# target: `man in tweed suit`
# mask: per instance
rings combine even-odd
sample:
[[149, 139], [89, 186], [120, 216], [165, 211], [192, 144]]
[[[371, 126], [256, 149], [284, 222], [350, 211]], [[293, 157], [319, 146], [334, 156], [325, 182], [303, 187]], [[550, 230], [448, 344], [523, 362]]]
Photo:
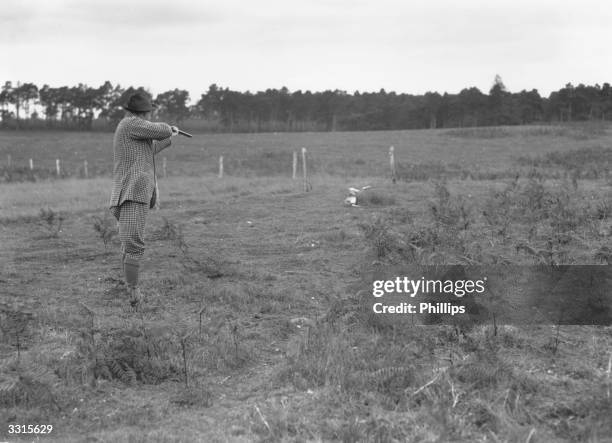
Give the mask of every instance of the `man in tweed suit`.
[[129, 99], [124, 107], [127, 111], [125, 116], [119, 123], [114, 135], [114, 154], [113, 187], [110, 200], [110, 210], [119, 223], [119, 232], [122, 254], [122, 266], [132, 305], [136, 305], [143, 299], [138, 287], [138, 281], [140, 262], [144, 252], [144, 234], [145, 222], [148, 211], [153, 205], [152, 199], [156, 191], [155, 162], [154, 155], [171, 145], [171, 137], [178, 134], [178, 128], [164, 123], [153, 123], [148, 120], [154, 107], [147, 95], [137, 91]]

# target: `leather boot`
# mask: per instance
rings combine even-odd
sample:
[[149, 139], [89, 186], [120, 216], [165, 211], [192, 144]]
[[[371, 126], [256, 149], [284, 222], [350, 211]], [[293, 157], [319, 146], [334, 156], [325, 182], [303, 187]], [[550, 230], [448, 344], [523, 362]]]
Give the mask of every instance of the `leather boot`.
[[137, 286], [138, 285], [139, 271], [139, 264], [124, 261], [124, 271], [126, 283], [128, 288], [128, 292], [130, 304], [134, 307], [136, 307], [143, 301], [143, 297], [140, 291]]

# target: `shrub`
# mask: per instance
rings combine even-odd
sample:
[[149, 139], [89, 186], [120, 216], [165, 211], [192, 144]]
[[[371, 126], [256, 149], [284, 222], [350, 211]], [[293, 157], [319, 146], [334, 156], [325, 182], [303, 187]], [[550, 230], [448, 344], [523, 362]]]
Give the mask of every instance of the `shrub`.
[[47, 209], [41, 208], [39, 216], [40, 220], [44, 222], [46, 227], [48, 230], [51, 237], [57, 237], [61, 231], [62, 224], [65, 219], [61, 213], [53, 211], [52, 209], [48, 208]]
[[98, 234], [104, 244], [105, 248], [107, 248], [108, 243], [112, 241], [112, 239], [118, 235], [118, 232], [116, 224], [110, 217], [107, 213], [104, 218], [96, 216], [93, 217], [93, 221], [92, 225], [94, 229]]
[[451, 227], [456, 227], [464, 230], [468, 228], [471, 222], [470, 210], [461, 196], [455, 196], [453, 199], [444, 181], [435, 183], [435, 199], [430, 206], [432, 215], [435, 222]]
[[168, 240], [172, 241], [175, 246], [185, 254], [187, 253], [188, 247], [187, 243], [185, 242], [182, 227], [174, 223], [165, 217], [163, 217], [163, 222], [162, 226], [151, 234], [151, 238], [154, 240]]

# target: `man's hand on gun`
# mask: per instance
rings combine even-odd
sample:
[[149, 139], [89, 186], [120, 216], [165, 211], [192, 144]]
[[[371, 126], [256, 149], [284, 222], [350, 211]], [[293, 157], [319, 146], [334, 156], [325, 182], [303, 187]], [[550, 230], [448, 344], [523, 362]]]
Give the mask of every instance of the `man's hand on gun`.
[[179, 129], [179, 128], [175, 126], [171, 126], [172, 134], [172, 136], [180, 135], [179, 134], [189, 138], [192, 138], [192, 135]]

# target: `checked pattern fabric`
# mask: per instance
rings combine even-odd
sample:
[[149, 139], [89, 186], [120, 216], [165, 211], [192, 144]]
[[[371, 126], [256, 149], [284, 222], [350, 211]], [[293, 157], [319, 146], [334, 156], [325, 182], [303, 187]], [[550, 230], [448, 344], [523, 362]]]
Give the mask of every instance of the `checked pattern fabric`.
[[126, 117], [119, 122], [114, 137], [114, 152], [113, 185], [110, 201], [110, 207], [117, 207], [128, 201], [133, 201], [149, 205], [156, 182], [154, 167], [154, 155], [171, 145], [172, 131], [170, 125], [163, 123], [154, 123], [133, 115]]
[[132, 263], [138, 264], [143, 255], [145, 250], [144, 235], [146, 218], [149, 208], [149, 204], [140, 203], [133, 201], [127, 201], [118, 207], [111, 207], [112, 213], [119, 223], [119, 235], [122, 253], [125, 254], [125, 262]]

